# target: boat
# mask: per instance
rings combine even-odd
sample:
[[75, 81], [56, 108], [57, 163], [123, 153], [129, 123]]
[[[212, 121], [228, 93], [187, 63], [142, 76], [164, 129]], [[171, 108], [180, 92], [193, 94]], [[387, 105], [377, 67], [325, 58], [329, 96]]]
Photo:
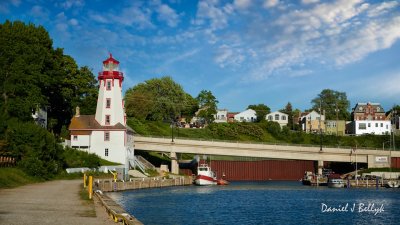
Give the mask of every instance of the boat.
[[203, 163], [205, 164], [199, 164], [199, 166], [197, 168], [197, 174], [194, 181], [195, 184], [200, 186], [211, 185], [217, 185], [218, 181], [215, 174], [208, 165], [208, 164]]
[[398, 188], [400, 187], [400, 183], [399, 181], [395, 181], [391, 180], [390, 182], [389, 180], [385, 186], [388, 188]]
[[230, 183], [226, 180], [221, 178], [222, 179], [218, 179], [217, 181], [217, 185], [227, 185]]
[[314, 174], [313, 172], [309, 171], [305, 171], [304, 177], [301, 180], [303, 185], [316, 186], [327, 186], [328, 180], [329, 179], [325, 176], [319, 176]]
[[342, 179], [340, 174], [330, 174], [328, 177], [328, 187], [335, 188], [344, 188], [346, 183], [343, 179]]

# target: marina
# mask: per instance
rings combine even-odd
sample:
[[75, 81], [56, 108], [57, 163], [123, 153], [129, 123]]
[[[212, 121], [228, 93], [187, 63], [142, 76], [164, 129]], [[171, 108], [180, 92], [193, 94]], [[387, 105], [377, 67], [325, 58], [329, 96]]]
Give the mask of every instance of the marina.
[[[365, 224], [369, 223], [376, 224], [397, 224], [400, 211], [400, 189], [381, 188], [377, 190], [372, 188], [357, 188], [339, 189], [335, 188], [304, 186], [300, 181], [267, 181], [263, 182], [232, 182], [227, 186], [180, 186], [157, 189], [148, 189], [120, 192], [108, 192], [109, 197], [119, 204], [129, 213], [145, 224], [161, 224], [182, 224]], [[344, 208], [341, 212], [336, 210]], [[303, 220], [298, 218], [308, 218]]]

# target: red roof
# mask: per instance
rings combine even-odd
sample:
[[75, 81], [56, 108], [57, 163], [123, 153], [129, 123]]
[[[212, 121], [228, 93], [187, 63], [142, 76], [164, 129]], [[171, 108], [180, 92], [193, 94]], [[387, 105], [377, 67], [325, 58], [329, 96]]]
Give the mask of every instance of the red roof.
[[104, 61], [103, 60], [103, 64], [107, 64], [111, 63], [115, 64], [119, 64], [119, 61], [118, 61], [112, 57], [112, 56], [111, 52], [110, 55], [108, 59]]
[[94, 130], [126, 130], [126, 127], [120, 123], [115, 124], [117, 125], [111, 126], [102, 126], [96, 121], [95, 116], [96, 115], [80, 115], [79, 117], [75, 116], [72, 119], [69, 128], [70, 131]]

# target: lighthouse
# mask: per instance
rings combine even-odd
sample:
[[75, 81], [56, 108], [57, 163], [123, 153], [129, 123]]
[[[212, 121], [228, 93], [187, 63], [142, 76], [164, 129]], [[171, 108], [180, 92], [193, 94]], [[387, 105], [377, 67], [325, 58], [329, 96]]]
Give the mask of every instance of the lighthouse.
[[95, 118], [102, 126], [113, 126], [119, 123], [126, 126], [125, 116], [124, 111], [124, 103], [122, 97], [122, 85], [124, 78], [123, 73], [119, 71], [119, 62], [113, 58], [111, 54], [110, 54], [109, 58], [103, 61], [103, 71], [99, 72], [98, 76], [99, 86], [99, 90], [98, 99]]
[[122, 96], [122, 86], [124, 78], [123, 73], [119, 71], [119, 63], [110, 53], [109, 58], [103, 61], [103, 67], [102, 71], [98, 73], [99, 90], [96, 111], [96, 115], [79, 115], [79, 109], [76, 110], [76, 114], [72, 119], [69, 128], [71, 136], [71, 147], [97, 154], [97, 155], [106, 160], [127, 165], [128, 167], [129, 161], [133, 156], [133, 132], [126, 124], [126, 116], [124, 108], [124, 102]]

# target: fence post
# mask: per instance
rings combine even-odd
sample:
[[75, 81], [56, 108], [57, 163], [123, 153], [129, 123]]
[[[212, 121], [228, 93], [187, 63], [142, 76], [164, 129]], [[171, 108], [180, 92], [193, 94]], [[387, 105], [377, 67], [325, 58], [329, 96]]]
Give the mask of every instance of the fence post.
[[89, 184], [88, 185], [89, 189], [88, 187], [89, 195], [89, 199], [92, 199], [92, 190], [93, 186], [92, 188], [93, 184], [93, 177], [91, 176], [89, 176]]
[[83, 185], [85, 189], [86, 187], [86, 175], [84, 172], [83, 177]]

